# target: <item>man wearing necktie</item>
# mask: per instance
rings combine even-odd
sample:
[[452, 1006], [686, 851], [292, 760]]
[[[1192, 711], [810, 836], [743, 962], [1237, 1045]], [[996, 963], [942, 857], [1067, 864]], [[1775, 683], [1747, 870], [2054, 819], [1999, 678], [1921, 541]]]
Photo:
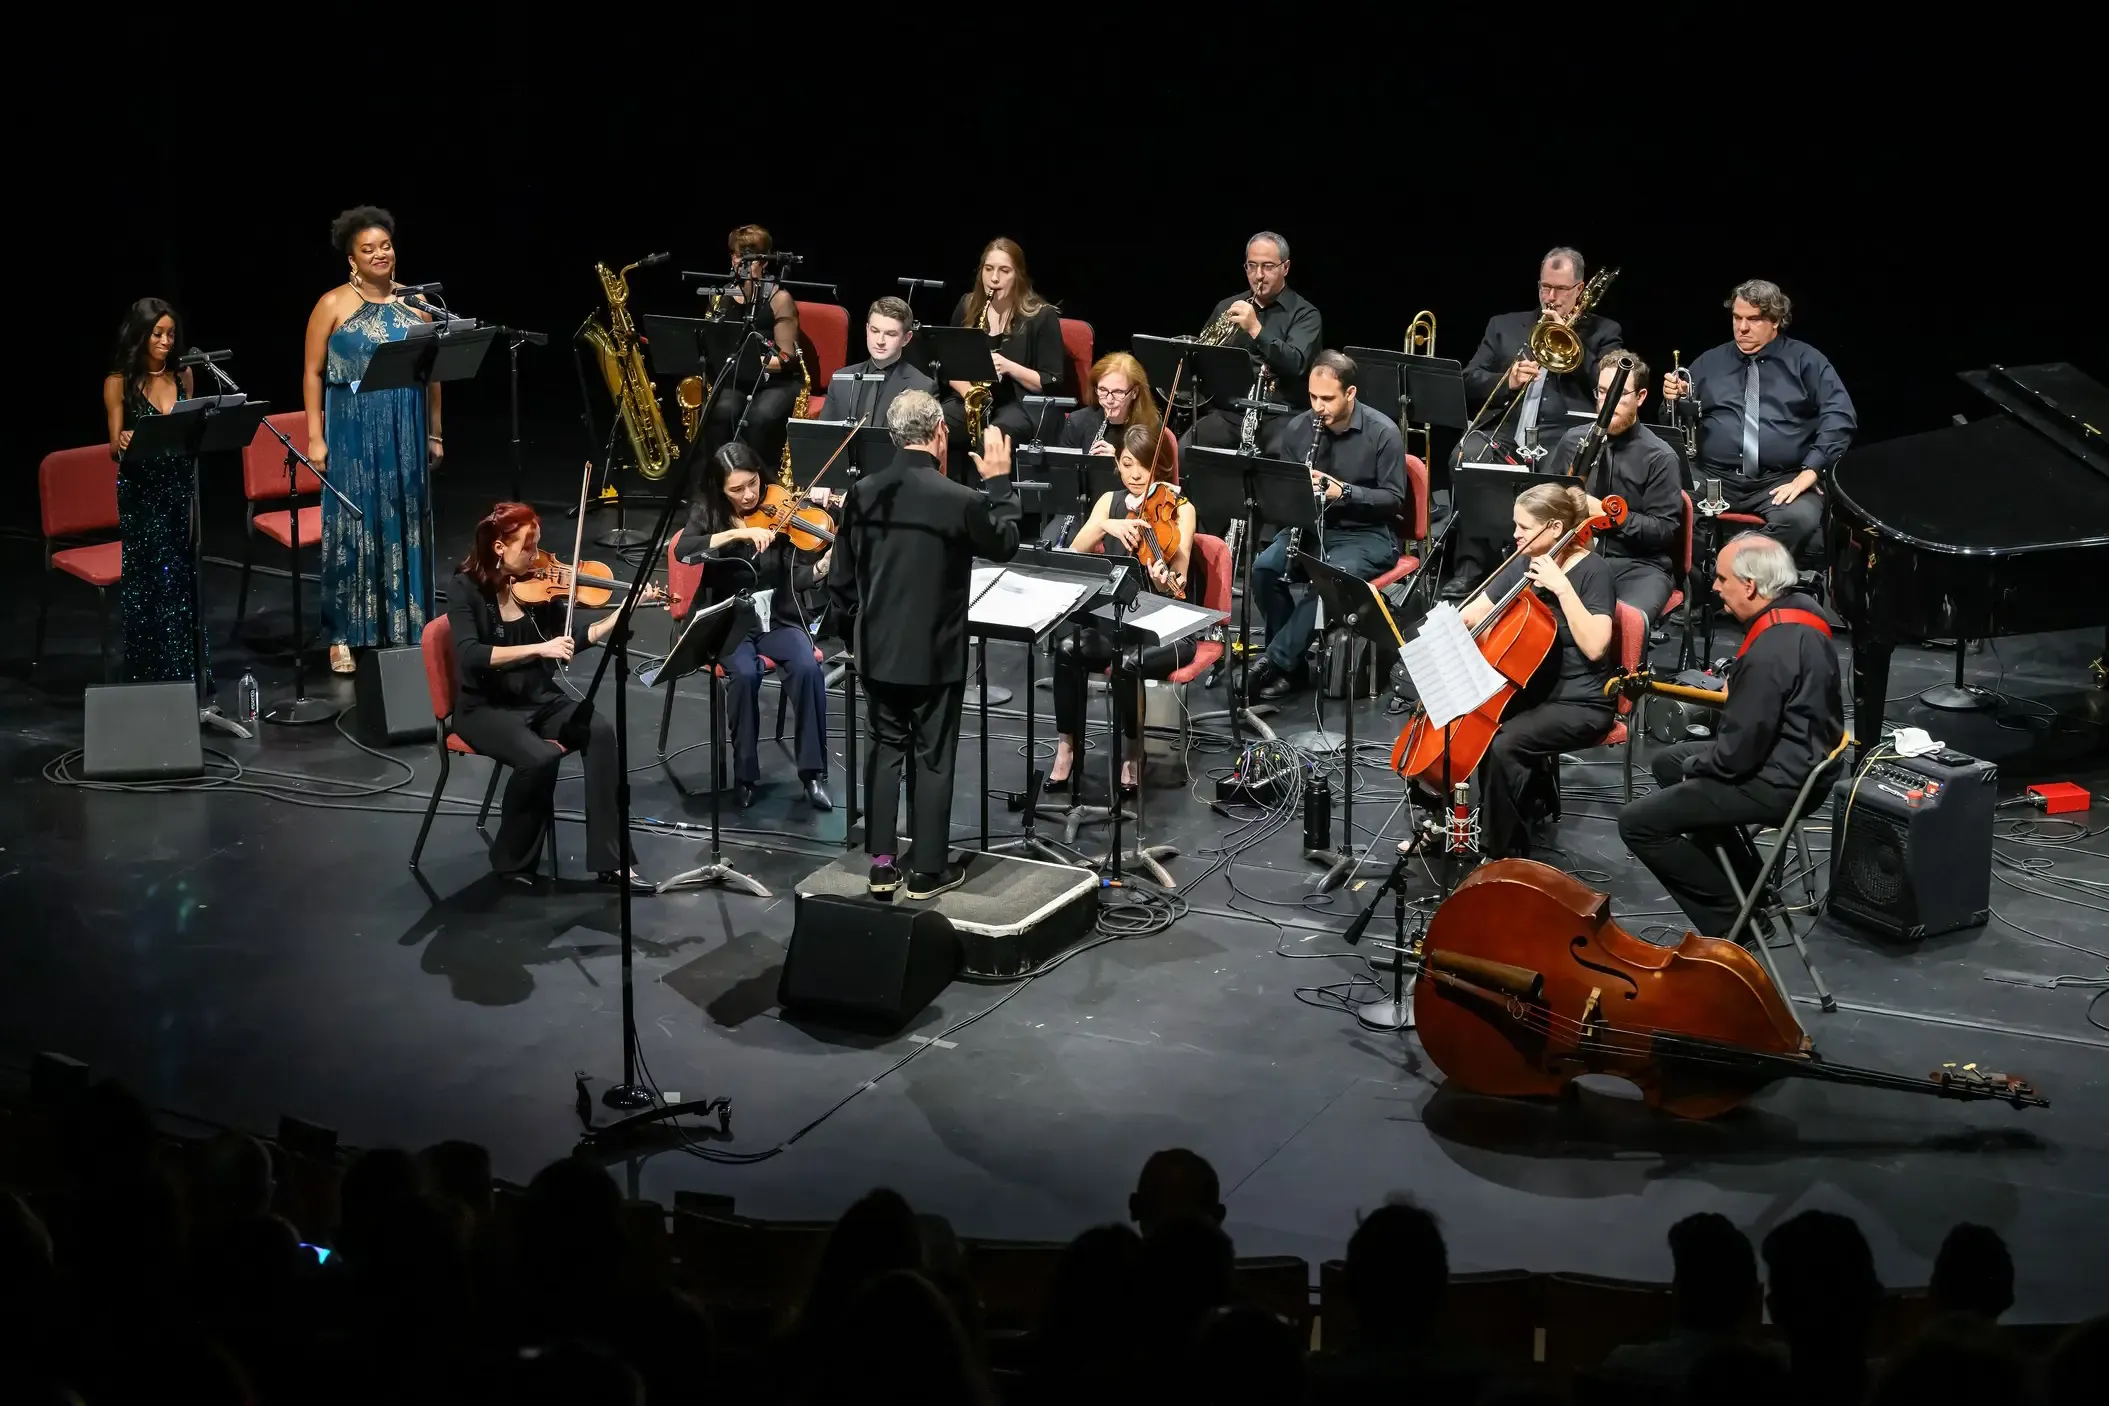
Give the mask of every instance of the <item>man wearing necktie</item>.
[[[1791, 299], [1772, 281], [1750, 280], [1737, 286], [1726, 305], [1731, 310], [1731, 341], [1709, 350], [1691, 364], [1689, 390], [1701, 405], [1694, 479], [1718, 478], [1729, 510], [1762, 517], [1765, 531], [1802, 560], [1822, 528], [1822, 480], [1848, 448], [1857, 423], [1853, 404], [1831, 362], [1813, 346], [1782, 334], [1791, 320]], [[1688, 391], [1675, 375], [1664, 377], [1664, 398], [1675, 401]]]
[[[1529, 334], [1545, 312], [1573, 320], [1587, 277], [1584, 257], [1575, 249], [1557, 246], [1540, 259], [1536, 307], [1529, 311], [1499, 314], [1489, 320], [1479, 347], [1462, 372], [1468, 408], [1480, 412], [1479, 424], [1462, 438], [1450, 464], [1486, 461], [1516, 463], [1538, 459], [1585, 415], [1595, 415], [1596, 367], [1605, 354], [1622, 346], [1622, 329], [1617, 322], [1590, 311], [1573, 323], [1585, 353], [1579, 364], [1567, 374], [1554, 374], [1528, 355]], [[1479, 586], [1493, 566], [1508, 555], [1511, 527], [1506, 504], [1486, 522], [1461, 521], [1453, 532], [1450, 574], [1440, 590], [1443, 597], [1462, 600]]]

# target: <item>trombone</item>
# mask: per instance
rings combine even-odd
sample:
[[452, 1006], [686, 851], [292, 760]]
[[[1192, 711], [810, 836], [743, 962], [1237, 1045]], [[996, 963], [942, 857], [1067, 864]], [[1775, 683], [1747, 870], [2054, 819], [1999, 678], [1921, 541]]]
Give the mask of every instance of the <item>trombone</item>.
[[[1433, 312], [1425, 309], [1416, 313], [1406, 330], [1402, 350], [1409, 355], [1435, 356], [1437, 321]], [[1433, 427], [1432, 422], [1419, 425], [1402, 425], [1402, 439], [1411, 453], [1411, 437], [1418, 432], [1422, 445], [1421, 459], [1425, 466], [1434, 463], [1432, 433]]]

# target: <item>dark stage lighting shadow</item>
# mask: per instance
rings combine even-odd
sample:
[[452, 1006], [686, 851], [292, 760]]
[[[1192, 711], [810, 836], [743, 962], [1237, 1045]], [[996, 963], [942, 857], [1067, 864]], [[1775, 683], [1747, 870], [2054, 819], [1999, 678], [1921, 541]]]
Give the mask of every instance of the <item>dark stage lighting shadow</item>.
[[[488, 872], [453, 895], [441, 897], [421, 872], [411, 871], [432, 904], [397, 941], [403, 947], [425, 946], [419, 963], [426, 973], [447, 976], [454, 999], [483, 1006], [506, 1006], [526, 1001], [535, 991], [534, 967], [573, 962], [589, 984], [602, 984], [585, 965], [587, 959], [619, 955], [617, 896], [597, 886], [540, 881], [531, 889]], [[639, 957], [666, 958], [690, 944], [634, 938], [633, 951]]]

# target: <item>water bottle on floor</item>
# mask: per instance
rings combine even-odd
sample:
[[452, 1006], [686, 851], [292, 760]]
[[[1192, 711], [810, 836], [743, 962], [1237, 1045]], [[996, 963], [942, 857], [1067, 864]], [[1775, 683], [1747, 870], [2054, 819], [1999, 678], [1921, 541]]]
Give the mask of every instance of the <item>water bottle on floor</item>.
[[253, 672], [245, 670], [238, 684], [238, 700], [237, 715], [240, 722], [246, 725], [257, 724], [260, 713], [260, 688]]

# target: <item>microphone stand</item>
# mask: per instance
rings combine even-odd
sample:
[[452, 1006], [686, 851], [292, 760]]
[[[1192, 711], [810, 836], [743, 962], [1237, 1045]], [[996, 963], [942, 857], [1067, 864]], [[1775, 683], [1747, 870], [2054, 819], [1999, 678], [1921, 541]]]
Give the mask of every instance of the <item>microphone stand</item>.
[[547, 334], [507, 327], [497, 329], [508, 341], [508, 379], [510, 436], [511, 496], [514, 501], [522, 501], [522, 443], [520, 433], [520, 403], [518, 378], [519, 352], [522, 345], [544, 346], [550, 341]]
[[1406, 967], [1415, 965], [1425, 938], [1427, 919], [1422, 917], [1409, 945], [1406, 933], [1408, 855], [1401, 854], [1368, 906], [1359, 914], [1343, 936], [1350, 947], [1358, 943], [1388, 892], [1394, 899], [1394, 932], [1392, 942], [1384, 945], [1395, 954], [1392, 961], [1393, 981], [1391, 998], [1369, 1003], [1355, 1010], [1356, 1019], [1366, 1028], [1388, 1032], [1400, 1032], [1414, 1027], [1412, 1004], [1404, 985]]
[[[304, 639], [300, 579], [297, 557], [299, 517], [296, 494], [298, 467], [303, 466], [357, 519], [363, 520], [364, 514], [307, 455], [293, 445], [290, 438], [266, 417], [258, 420], [285, 448], [289, 501], [294, 504], [290, 516], [295, 559], [288, 574], [291, 589], [294, 696], [262, 712], [262, 720], [285, 726], [311, 725], [327, 721], [337, 716], [341, 710], [325, 700], [307, 698], [305, 687]], [[204, 364], [228, 394], [241, 394], [239, 387], [217, 364], [208, 360]], [[217, 720], [217, 709], [210, 710]]]
[[[638, 570], [627, 588], [594, 675], [584, 692], [581, 709], [573, 715], [572, 724], [582, 726], [580, 712], [590, 721], [592, 702], [612, 660], [617, 673], [614, 728], [618, 763], [618, 827], [624, 841], [618, 896], [621, 974], [622, 1082], [604, 1091], [603, 1102], [610, 1108], [664, 1117], [663, 1108], [687, 1108], [692, 1100], [676, 1105], [657, 1105], [652, 1091], [638, 1082], [638, 1047], [633, 978], [634, 947], [633, 900], [628, 853], [631, 817], [626, 696], [629, 671], [627, 644], [630, 623], [643, 589], [669, 535], [681, 497], [668, 494]], [[730, 358], [699, 413], [705, 418], [746, 344], [743, 339], [740, 350]]]

